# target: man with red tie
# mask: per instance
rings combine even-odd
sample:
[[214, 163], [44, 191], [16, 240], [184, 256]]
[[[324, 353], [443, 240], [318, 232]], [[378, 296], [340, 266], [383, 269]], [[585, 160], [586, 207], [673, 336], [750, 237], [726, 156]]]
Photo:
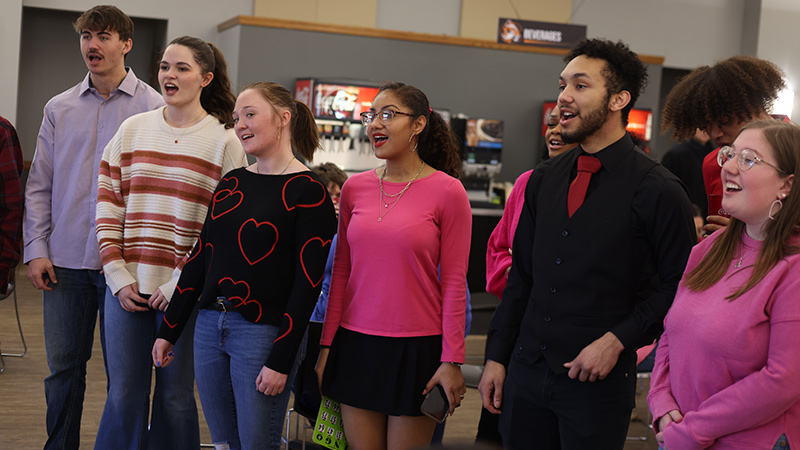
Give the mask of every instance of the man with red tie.
[[559, 77], [562, 140], [580, 145], [561, 156], [541, 164], [530, 177], [513, 247], [513, 262], [506, 290], [490, 325], [486, 350], [487, 362], [479, 388], [485, 408], [500, 415], [500, 429], [505, 448], [565, 449], [623, 449], [634, 401], [636, 348], [650, 343], [662, 332], [662, 323], [673, 297], [696, 236], [687, 192], [677, 178], [637, 148], [625, 130], [629, 113], [645, 85], [648, 69], [624, 43], [593, 39], [581, 41], [565, 58], [567, 65]]

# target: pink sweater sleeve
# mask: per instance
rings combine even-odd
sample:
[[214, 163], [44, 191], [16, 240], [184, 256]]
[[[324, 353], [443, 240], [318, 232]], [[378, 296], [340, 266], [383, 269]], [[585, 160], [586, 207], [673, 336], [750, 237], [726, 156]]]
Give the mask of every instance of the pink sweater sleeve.
[[[647, 401], [652, 415], [654, 432], [661, 432], [658, 428], [658, 421], [671, 410], [681, 410], [676, 400], [673, 396], [670, 380], [669, 337], [669, 330], [666, 326], [666, 317], [664, 323], [665, 329], [660, 338], [658, 343]], [[712, 242], [719, 237], [718, 233], [692, 249], [680, 284], [687, 273], [694, 269], [711, 246]], [[678, 297], [684, 288], [681, 284], [675, 297]]]
[[525, 189], [533, 170], [524, 173], [517, 179], [506, 203], [505, 210], [501, 219], [491, 234], [488, 241], [486, 259], [486, 290], [501, 299], [507, 282], [508, 272], [512, 262], [511, 250], [514, 236], [524, 202], [525, 196]]
[[442, 327], [443, 337], [441, 362], [463, 363], [465, 359], [465, 342], [464, 337], [466, 305], [466, 280], [471, 238], [472, 215], [468, 197], [460, 181], [453, 179], [448, 187], [441, 218], [440, 269], [442, 300]]
[[668, 334], [666, 330], [660, 338], [656, 352], [655, 362], [651, 377], [651, 383], [647, 399], [653, 420], [653, 428], [657, 434], [660, 430], [658, 428], [658, 421], [671, 410], [681, 410], [672, 394], [670, 383]]

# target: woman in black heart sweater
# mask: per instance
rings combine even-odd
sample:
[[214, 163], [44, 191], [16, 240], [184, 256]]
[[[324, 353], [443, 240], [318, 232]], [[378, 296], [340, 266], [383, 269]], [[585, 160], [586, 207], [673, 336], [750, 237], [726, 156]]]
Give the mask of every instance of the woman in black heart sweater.
[[256, 157], [257, 162], [249, 167], [234, 170], [225, 175], [216, 190], [198, 242], [187, 260], [153, 349], [153, 360], [157, 367], [164, 367], [177, 357], [171, 350], [196, 304], [200, 309], [194, 336], [195, 371], [199, 393], [214, 444], [228, 444], [230, 449], [279, 448], [282, 423], [306, 325], [320, 292], [325, 263], [336, 226], [334, 209], [325, 186], [293, 155], [292, 146], [309, 161], [318, 146], [318, 133], [312, 114], [306, 105], [294, 101], [290, 92], [278, 84], [262, 82], [247, 86], [238, 97], [234, 111], [235, 130], [246, 153]]

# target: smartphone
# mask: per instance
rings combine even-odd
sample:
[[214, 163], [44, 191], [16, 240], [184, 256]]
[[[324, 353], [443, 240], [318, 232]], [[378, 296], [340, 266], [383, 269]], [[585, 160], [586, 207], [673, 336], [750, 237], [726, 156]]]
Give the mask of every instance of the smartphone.
[[444, 422], [450, 409], [448, 400], [441, 385], [435, 385], [433, 389], [429, 392], [426, 395], [421, 406], [421, 412], [425, 415], [431, 418], [440, 424]]

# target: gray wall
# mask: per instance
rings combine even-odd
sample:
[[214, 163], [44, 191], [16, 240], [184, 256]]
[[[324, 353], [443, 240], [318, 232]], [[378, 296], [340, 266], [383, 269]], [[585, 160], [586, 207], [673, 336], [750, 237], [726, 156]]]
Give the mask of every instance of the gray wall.
[[[540, 136], [542, 102], [556, 98], [558, 94], [557, 76], [565, 65], [560, 56], [407, 41], [250, 26], [236, 26], [220, 34], [220, 44], [237, 54], [227, 56], [230, 61], [238, 61], [236, 84], [240, 87], [255, 81], [274, 81], [293, 89], [295, 78], [312, 77], [380, 82], [395, 80], [415, 85], [427, 94], [432, 106], [471, 116], [501, 119], [505, 121], [505, 146], [503, 156], [503, 169], [497, 181], [510, 181], [539, 162], [543, 140]], [[658, 123], [658, 106], [661, 66], [649, 66], [649, 89], [639, 100], [637, 107], [652, 109], [656, 114], [654, 123]]]
[[[16, 113], [17, 121], [16, 126], [20, 139], [25, 160], [29, 161], [33, 158], [38, 131], [41, 124], [43, 107], [49, 99], [80, 82], [88, 72], [80, 53], [79, 37], [71, 25], [81, 13], [69, 11], [23, 7], [22, 33], [27, 37], [21, 41], [19, 81], [19, 100]], [[138, 77], [149, 82], [155, 73], [154, 61], [164, 44], [167, 21], [132, 17], [134, 24], [134, 45], [126, 60], [126, 65], [131, 66]], [[157, 88], [157, 81], [153, 78], [151, 84]]]

